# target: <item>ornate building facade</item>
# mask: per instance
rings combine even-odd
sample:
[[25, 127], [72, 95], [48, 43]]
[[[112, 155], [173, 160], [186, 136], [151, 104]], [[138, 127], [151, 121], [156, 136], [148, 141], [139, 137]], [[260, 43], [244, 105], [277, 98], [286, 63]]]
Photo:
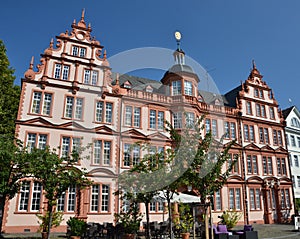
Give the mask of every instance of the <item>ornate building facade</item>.
[[[52, 148], [59, 147], [59, 155], [64, 156], [80, 145], [91, 145], [90, 149], [83, 153], [90, 158], [83, 158], [78, 166], [86, 168], [94, 184], [89, 188], [80, 191], [79, 196], [71, 182], [69, 189], [57, 202], [57, 210], [64, 212], [64, 222], [56, 230], [65, 231], [66, 221], [71, 216], [77, 215], [89, 222], [113, 222], [115, 212], [119, 212], [120, 200], [113, 194], [117, 189], [117, 178], [120, 173], [136, 164], [143, 155], [142, 149], [136, 146], [129, 150], [136, 141], [150, 142], [157, 151], [163, 151], [173, 143], [164, 128], [165, 121], [170, 121], [179, 131], [186, 123], [193, 123], [196, 118], [206, 114], [204, 132], [211, 131], [217, 141], [225, 134], [224, 145], [235, 138], [237, 140], [230, 152], [232, 156], [238, 155], [239, 159], [224, 187], [214, 194], [213, 216], [216, 223], [220, 214], [226, 209], [235, 209], [243, 214], [241, 223], [269, 223], [282, 222], [289, 219], [294, 210], [292, 201], [293, 193], [284, 134], [285, 121], [271, 90], [254, 64], [249, 76], [242, 84], [222, 96], [198, 89], [199, 78], [192, 68], [184, 64], [185, 53], [179, 49], [174, 52], [175, 64], [168, 70], [160, 81], [124, 75], [118, 77], [113, 74], [102, 45], [91, 36], [91, 26], [86, 24], [83, 13], [79, 23], [74, 20], [71, 32], [61, 33], [42, 54], [41, 61], [35, 72], [33, 58], [22, 80], [22, 89], [16, 131], [19, 139], [25, 142], [28, 147], [44, 147], [48, 145]], [[15, 232], [36, 231], [38, 227], [36, 213], [43, 213], [43, 197], [41, 184], [25, 179], [18, 195], [7, 203], [4, 214], [3, 230], [8, 233]], [[164, 212], [162, 202], [152, 202], [150, 206], [151, 220], [160, 220], [168, 215]]]
[[286, 126], [285, 130], [286, 136], [286, 140], [289, 153], [289, 161], [291, 170], [292, 178], [294, 189], [294, 194], [295, 198], [300, 198], [300, 168], [299, 164], [300, 156], [300, 113], [297, 107], [293, 106], [283, 110], [283, 114], [286, 121]]

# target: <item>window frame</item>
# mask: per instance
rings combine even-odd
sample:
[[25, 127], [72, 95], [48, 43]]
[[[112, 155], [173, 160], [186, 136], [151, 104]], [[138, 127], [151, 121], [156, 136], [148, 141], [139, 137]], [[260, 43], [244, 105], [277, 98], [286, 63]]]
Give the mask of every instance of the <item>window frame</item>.
[[[57, 62], [52, 63], [54, 64], [53, 71], [53, 79], [67, 81], [70, 79], [71, 65], [69, 64], [65, 64]], [[64, 67], [68, 67], [67, 73], [67, 77], [65, 79], [65, 72], [66, 68]], [[60, 65], [59, 70], [59, 72], [58, 72], [57, 67], [59, 65]], [[58, 76], [55, 75], [58, 73], [58, 75]]]
[[[53, 99], [54, 94], [53, 92], [45, 91], [33, 90], [31, 96], [31, 101], [29, 110], [28, 114], [39, 115], [41, 115], [47, 117], [52, 117]], [[38, 107], [38, 112], [35, 111], [37, 110], [34, 110], [35, 93], [39, 93], [41, 95], [39, 100]], [[46, 98], [46, 95], [51, 95], [51, 99], [50, 104], [45, 105], [45, 102], [47, 102]], [[49, 114], [45, 113], [45, 107], [48, 107], [49, 105]]]

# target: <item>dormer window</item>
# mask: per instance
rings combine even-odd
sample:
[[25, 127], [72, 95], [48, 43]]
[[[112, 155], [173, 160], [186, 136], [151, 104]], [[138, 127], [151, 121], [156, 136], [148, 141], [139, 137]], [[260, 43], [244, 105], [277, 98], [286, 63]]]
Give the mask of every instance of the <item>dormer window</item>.
[[298, 119], [294, 117], [291, 119], [291, 126], [295, 127], [300, 128], [300, 123]]
[[184, 91], [185, 95], [193, 96], [192, 95], [193, 92], [192, 91], [192, 83], [189, 81], [184, 81]]
[[153, 92], [153, 88], [149, 85], [148, 85], [145, 90], [147, 91], [145, 92], [152, 93]]
[[173, 81], [172, 84], [172, 94], [173, 96], [180, 95], [182, 94], [182, 90], [181, 81]]
[[127, 89], [131, 89], [131, 83], [129, 81], [125, 81], [127, 82], [124, 82], [123, 87]]

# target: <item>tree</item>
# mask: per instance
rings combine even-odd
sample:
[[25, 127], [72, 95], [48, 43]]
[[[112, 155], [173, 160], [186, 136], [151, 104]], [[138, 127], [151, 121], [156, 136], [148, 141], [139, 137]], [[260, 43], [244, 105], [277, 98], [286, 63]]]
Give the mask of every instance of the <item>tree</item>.
[[120, 186], [136, 192], [138, 197], [142, 198], [147, 210], [148, 204], [158, 190], [162, 190], [168, 203], [170, 234], [170, 238], [173, 238], [172, 227], [171, 200], [174, 194], [180, 187], [187, 186], [192, 186], [200, 194], [202, 203], [206, 204], [211, 200], [210, 195], [222, 187], [226, 181], [234, 164], [234, 162], [224, 173], [222, 170], [224, 164], [229, 158], [229, 150], [234, 142], [232, 140], [224, 149], [222, 138], [220, 143], [213, 138], [211, 132], [203, 136], [203, 127], [202, 123], [205, 116], [198, 119], [193, 125], [188, 126], [180, 131], [176, 130], [168, 121], [166, 129], [170, 135], [170, 141], [172, 146], [164, 152], [164, 160], [159, 160], [153, 165], [153, 156], [155, 159], [155, 154], [146, 154], [142, 160], [126, 173], [119, 177], [119, 182]]
[[17, 115], [19, 102], [20, 87], [14, 85], [15, 78], [13, 75], [14, 71], [10, 66], [6, 53], [6, 49], [3, 42], [0, 40], [0, 116], [0, 169], [1, 167], [0, 176], [0, 234], [2, 231], [2, 224], [5, 201], [14, 197], [19, 188], [19, 179], [23, 177], [23, 171], [24, 161], [22, 155], [24, 152], [18, 148], [20, 142], [15, 140], [14, 133], [15, 135], [15, 120]]
[[[216, 141], [210, 131], [202, 138], [202, 131], [203, 127], [202, 123], [204, 116], [198, 119], [196, 123], [190, 128], [188, 126], [184, 133], [180, 134], [170, 126], [170, 133], [176, 140], [178, 146], [180, 141], [180, 147], [177, 146], [177, 154], [179, 155], [178, 160], [182, 161], [186, 168], [186, 169], [182, 175], [180, 182], [188, 186], [192, 186], [200, 194], [201, 204], [203, 205], [210, 205], [211, 200], [211, 196], [225, 184], [237, 160], [235, 159], [224, 172], [223, 165], [230, 159], [229, 151], [235, 142], [234, 139], [224, 146], [222, 137], [220, 141]], [[208, 207], [205, 206], [205, 216], [206, 236], [208, 239]]]
[[10, 67], [10, 64], [6, 54], [6, 49], [2, 41], [0, 39], [0, 93], [1, 91], [0, 98], [0, 135], [6, 134], [13, 135], [15, 134], [15, 120], [17, 115], [19, 103], [20, 91], [20, 87], [15, 85], [14, 84], [15, 76], [13, 76], [15, 70]]
[[23, 150], [21, 142], [15, 139], [12, 135], [5, 134], [0, 136], [0, 169], [1, 167], [0, 174], [0, 233], [1, 235], [4, 208], [6, 201], [14, 197], [18, 191], [20, 186], [20, 182], [19, 180], [26, 176], [27, 172], [27, 166], [28, 166], [26, 158], [26, 151]]
[[55, 206], [58, 198], [68, 189], [71, 184], [75, 185], [78, 189], [86, 187], [91, 185], [91, 181], [87, 177], [87, 173], [84, 169], [80, 169], [76, 167], [76, 165], [80, 159], [80, 151], [73, 150], [70, 157], [59, 157], [55, 150], [48, 147], [45, 149], [41, 149], [33, 148], [27, 156], [29, 157], [28, 162], [28, 168], [29, 176], [35, 180], [39, 181], [42, 185], [44, 192], [45, 197], [47, 200], [47, 206], [46, 211], [49, 215], [49, 225], [45, 226], [44, 230], [48, 229], [47, 233], [47, 237], [49, 238], [52, 225], [52, 218]]

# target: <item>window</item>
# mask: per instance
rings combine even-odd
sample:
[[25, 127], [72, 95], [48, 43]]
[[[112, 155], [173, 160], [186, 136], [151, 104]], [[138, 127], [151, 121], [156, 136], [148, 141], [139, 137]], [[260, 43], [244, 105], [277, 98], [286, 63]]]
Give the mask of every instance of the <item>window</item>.
[[[259, 135], [260, 143], [268, 143], [269, 140], [268, 135], [268, 129], [264, 128], [261, 128], [260, 126], [259, 131]], [[267, 138], [264, 137], [267, 136]]]
[[265, 106], [263, 105], [261, 105], [261, 116], [265, 118], [266, 118], [266, 113]]
[[259, 93], [258, 89], [255, 88], [254, 91], [254, 97], [259, 97]]
[[59, 64], [55, 64], [54, 71], [54, 78], [57, 79], [68, 80], [69, 74], [69, 72], [70, 66], [66, 65]]
[[[61, 156], [63, 157], [67, 157], [71, 155], [69, 153], [78, 151], [80, 146], [80, 138], [71, 137], [67, 136], [63, 136], [62, 138], [61, 149]], [[71, 150], [72, 148], [72, 151]]]
[[37, 182], [23, 181], [21, 184], [18, 209], [20, 211], [29, 211], [34, 212], [39, 211], [41, 204], [42, 187], [41, 183]]
[[108, 165], [110, 165], [111, 159], [111, 142], [109, 141], [98, 140], [94, 140], [93, 157], [93, 164]]
[[248, 125], [244, 125], [244, 139], [245, 141], [249, 141], [250, 137], [249, 139], [249, 126]]
[[193, 128], [195, 123], [195, 118], [194, 113], [190, 112], [186, 112], [185, 114], [186, 126], [188, 128]]
[[27, 146], [29, 151], [30, 151], [34, 148], [45, 149], [47, 144], [47, 135], [45, 134], [32, 133], [28, 133], [27, 135], [26, 146]]
[[96, 108], [95, 117], [96, 122], [111, 123], [112, 123], [113, 108], [113, 104], [108, 102], [105, 102], [107, 103], [100, 101], [99, 100], [96, 104]]
[[252, 107], [251, 102], [246, 102], [246, 112], [248, 115], [252, 115]]
[[214, 193], [214, 210], [217, 211], [221, 211], [222, 209], [222, 200], [221, 195], [221, 191], [220, 189]]
[[250, 142], [251, 141], [255, 141], [255, 135], [254, 130], [254, 126], [249, 126]]
[[174, 112], [173, 115], [173, 126], [175, 129], [182, 128], [182, 113], [180, 112]]
[[240, 188], [229, 188], [229, 209], [241, 210], [241, 192]]
[[125, 125], [128, 126], [136, 127], [140, 127], [141, 110], [142, 109], [138, 107], [126, 106], [125, 109]]
[[57, 203], [57, 210], [60, 211], [74, 212], [75, 211], [76, 199], [76, 188], [74, 185], [70, 185], [72, 186], [69, 186], [68, 190], [62, 193], [60, 197], [58, 198]]
[[164, 147], [152, 146], [151, 146], [148, 152], [147, 159], [148, 157], [149, 162], [151, 167], [156, 168], [158, 165], [159, 161], [164, 161]]
[[295, 135], [294, 137], [294, 135], [290, 135], [291, 141], [291, 146], [296, 147]]
[[77, 56], [79, 55], [81, 57], [85, 57], [86, 52], [86, 48], [75, 46], [73, 46], [72, 49], [72, 54], [73, 56]]
[[65, 211], [65, 204], [66, 194], [64, 191], [58, 199], [57, 202], [57, 211]]
[[213, 119], [212, 120], [212, 134], [214, 137], [218, 137], [217, 131], [218, 133], [217, 128], [217, 120]]
[[300, 137], [297, 137], [298, 146], [300, 149]]
[[37, 91], [33, 92], [32, 103], [31, 109], [31, 113], [36, 114], [40, 114], [49, 116], [51, 112], [52, 100], [52, 93], [40, 92], [35, 92]]
[[269, 157], [263, 156], [263, 174], [267, 174], [272, 175], [273, 173], [272, 157]]
[[205, 122], [205, 129], [206, 133], [209, 133], [211, 130], [211, 120], [210, 119], [206, 119]]
[[31, 201], [31, 211], [38, 211], [40, 208], [41, 198], [42, 190], [42, 186], [40, 182], [34, 182], [33, 185], [33, 187]]
[[125, 167], [129, 167], [133, 165], [137, 165], [139, 163], [140, 159], [140, 150], [141, 150], [139, 145], [135, 145], [127, 144], [125, 142], [124, 147], [123, 162], [123, 166]]
[[28, 181], [23, 181], [21, 185], [20, 191], [19, 206], [18, 210], [21, 211], [27, 211], [28, 209], [29, 200], [30, 190], [30, 182]]
[[[292, 179], [293, 187], [296, 188], [295, 177], [296, 176], [292, 175]], [[299, 181], [298, 180], [300, 180], [300, 177], [299, 179], [297, 177], [297, 180], [299, 185]]]
[[68, 197], [67, 202], [68, 200], [67, 211], [69, 212], [73, 212], [75, 211], [76, 201], [76, 187], [75, 185], [71, 185], [68, 189]]
[[98, 79], [98, 71], [90, 70], [84, 70], [84, 84], [97, 85]]
[[273, 130], [273, 144], [275, 145], [279, 145], [277, 144], [282, 145], [283, 145], [281, 130]]
[[271, 119], [275, 119], [275, 116], [274, 107], [269, 107], [270, 117]]
[[233, 167], [232, 167], [232, 171], [230, 172], [234, 173], [238, 173], [239, 171], [239, 163], [238, 165], [239, 159], [238, 161], [239, 155], [237, 154], [230, 154], [229, 153], [230, 157], [228, 160], [228, 167], [231, 167], [231, 166], [234, 162], [235, 160], [235, 163]]
[[254, 126], [250, 125], [251, 126], [247, 125], [244, 125], [244, 140], [247, 141], [254, 141]]
[[261, 115], [261, 108], [260, 104], [256, 104], [256, 116], [260, 117]]
[[234, 122], [224, 122], [224, 128], [225, 134], [225, 138], [230, 139], [236, 139], [236, 127]]
[[81, 120], [82, 119], [83, 111], [83, 98], [79, 98], [71, 96], [67, 96], [66, 98], [65, 105], [65, 112], [64, 117], [66, 118], [77, 119]]
[[164, 207], [163, 201], [157, 200], [152, 200], [149, 205], [149, 211], [152, 213], [158, 212], [162, 212]]
[[259, 90], [259, 98], [264, 98], [264, 94], [263, 90]]
[[298, 119], [294, 117], [291, 119], [291, 126], [295, 127], [300, 128], [300, 123]]
[[163, 130], [164, 128], [164, 113], [163, 111], [153, 110], [151, 109], [149, 114], [149, 125], [150, 129], [154, 129]]
[[248, 174], [257, 174], [258, 172], [257, 157], [258, 156], [252, 155], [247, 155], [247, 164]]
[[290, 207], [290, 198], [289, 189], [281, 189], [281, 208], [284, 209], [289, 209]]
[[277, 174], [280, 175], [286, 175], [287, 171], [286, 166], [285, 158], [277, 158]]
[[250, 188], [250, 210], [260, 210], [261, 208], [260, 191], [260, 189], [258, 189]]
[[297, 176], [297, 185], [299, 189], [300, 187], [300, 176]]
[[185, 95], [193, 96], [191, 95], [193, 94], [192, 87], [192, 83], [190, 81], [186, 81], [185, 79], [184, 84], [184, 91]]
[[79, 48], [78, 46], [73, 46], [72, 49], [72, 55], [74, 56], [78, 56]]
[[80, 48], [80, 52], [79, 56], [81, 57], [85, 57], [86, 53], [86, 48]]
[[[108, 212], [109, 210], [109, 185], [92, 185], [91, 194], [91, 209], [90, 207], [91, 212]], [[100, 188], [102, 188], [101, 193], [100, 192]], [[99, 206], [100, 204], [101, 206], [100, 208]], [[100, 209], [101, 208], [101, 211]]]
[[172, 84], [172, 95], [174, 96], [183, 94], [182, 93], [181, 81], [173, 81]]
[[295, 167], [299, 167], [299, 163], [298, 156], [296, 155], [294, 155], [294, 163]]

